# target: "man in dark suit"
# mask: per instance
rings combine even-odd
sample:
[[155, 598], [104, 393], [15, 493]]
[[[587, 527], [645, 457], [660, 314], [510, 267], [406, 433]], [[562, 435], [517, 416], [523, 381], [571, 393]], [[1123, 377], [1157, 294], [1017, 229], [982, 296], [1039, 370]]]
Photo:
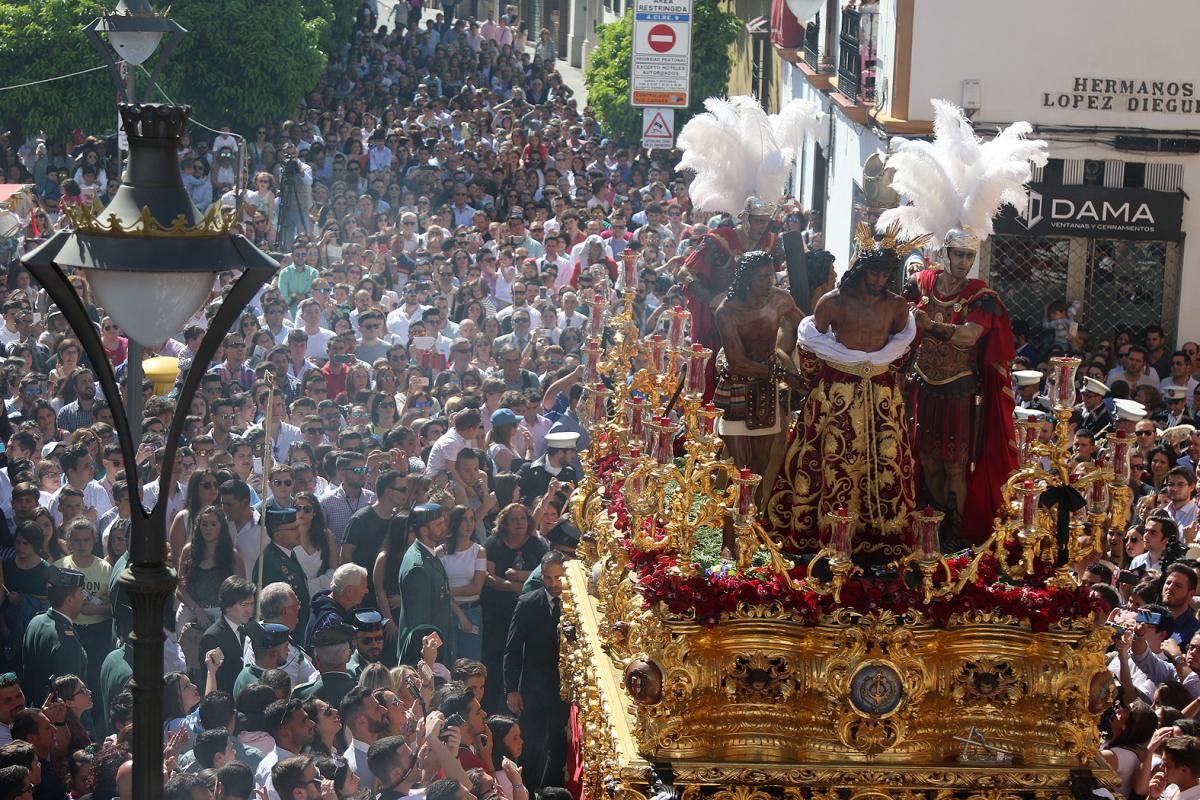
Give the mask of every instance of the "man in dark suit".
[[351, 646], [354, 636], [354, 629], [347, 625], [339, 624], [323, 628], [314, 635], [313, 659], [320, 673], [313, 682], [294, 687], [291, 697], [303, 700], [318, 698], [335, 707], [339, 707], [344, 697], [357, 684], [347, 671], [347, 665], [350, 658]]
[[[298, 628], [307, 629], [310, 600], [305, 573], [293, 551], [300, 542], [300, 531], [294, 508], [280, 509], [266, 509], [266, 526], [270, 541], [264, 548], [262, 558], [263, 587], [277, 582], [289, 584], [300, 602], [300, 617]], [[259, 573], [259, 567], [256, 562], [253, 575], [256, 579]]]
[[203, 634], [200, 645], [198, 663], [205, 663], [207, 653], [215, 648], [221, 651], [222, 659], [216, 678], [218, 688], [232, 694], [238, 677], [243, 668], [243, 657], [246, 635], [241, 629], [254, 615], [256, 595], [255, 585], [246, 579], [236, 576], [230, 576], [224, 580], [219, 589], [218, 598], [223, 616], [214, 622]]
[[511, 620], [504, 654], [503, 675], [508, 708], [519, 717], [525, 745], [521, 761], [526, 784], [532, 794], [544, 786], [563, 786], [564, 778], [567, 707], [560, 697], [559, 652], [559, 626], [565, 557], [559, 551], [551, 550], [542, 558], [541, 565], [543, 588], [525, 594], [518, 601]]
[[22, 686], [28, 707], [40, 706], [49, 694], [49, 680], [51, 676], [72, 674], [83, 677], [88, 675], [87, 654], [79, 640], [73, 621], [81, 611], [85, 600], [84, 575], [78, 571], [52, 568], [48, 571], [48, 594], [50, 608], [31, 619], [24, 633], [22, 644]]
[[[404, 555], [399, 572], [399, 582], [403, 602], [398, 628], [398, 644], [402, 648], [412, 630], [420, 626], [432, 626], [440, 632], [443, 642], [449, 642], [454, 623], [448, 578], [443, 565], [435, 554], [436, 548], [445, 541], [447, 532], [445, 516], [442, 507], [434, 502], [415, 506], [410, 515], [409, 523], [417, 538]], [[439, 660], [447, 664], [453, 663], [453, 655], [447, 645], [441, 649]]]

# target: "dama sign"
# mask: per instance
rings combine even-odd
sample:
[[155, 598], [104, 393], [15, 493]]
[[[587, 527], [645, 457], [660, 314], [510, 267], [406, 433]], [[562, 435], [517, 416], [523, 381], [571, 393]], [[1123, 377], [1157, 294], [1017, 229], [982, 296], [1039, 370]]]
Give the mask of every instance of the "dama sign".
[[1042, 236], [1077, 236], [1110, 239], [1175, 241], [1181, 237], [1184, 196], [1180, 193], [1093, 186], [1031, 184], [1028, 190], [1026, 208], [1021, 211], [1008, 207], [995, 220], [996, 233]]

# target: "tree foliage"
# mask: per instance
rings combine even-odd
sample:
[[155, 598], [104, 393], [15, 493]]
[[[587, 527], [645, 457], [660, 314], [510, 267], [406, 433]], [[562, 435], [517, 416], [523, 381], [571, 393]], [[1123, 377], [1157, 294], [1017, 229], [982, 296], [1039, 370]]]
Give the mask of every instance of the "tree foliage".
[[[641, 109], [630, 106], [630, 75], [633, 21], [630, 10], [622, 19], [598, 27], [598, 44], [591, 54], [585, 78], [590, 106], [594, 109], [600, 122], [610, 134], [629, 141], [640, 141]], [[703, 101], [708, 97], [726, 95], [731, 64], [730, 48], [742, 23], [736, 14], [721, 10], [716, 0], [696, 0], [693, 10], [691, 104], [688, 109], [676, 109], [676, 131], [692, 116], [703, 111]]]
[[316, 84], [326, 60], [320, 49], [321, 35], [330, 28], [327, 19], [306, 16], [306, 7], [313, 0], [208, 0], [203, 3], [182, 3], [173, 7], [171, 16], [189, 32], [165, 69], [164, 87], [175, 102], [192, 104], [194, 118], [214, 127], [224, 123], [241, 130], [268, 120], [291, 118], [305, 93]]
[[[106, 10], [100, 0], [3, 0], [0, 4], [0, 63], [4, 64], [0, 81], [6, 87], [68, 74], [106, 63], [100, 54], [93, 51], [81, 29]], [[25, 134], [44, 130], [48, 136], [62, 140], [70, 130], [77, 127], [89, 132], [110, 132], [116, 129], [115, 88], [107, 69], [29, 87], [0, 92], [0, 126]]]
[[[175, 4], [170, 16], [189, 31], [162, 71], [161, 84], [173, 101], [193, 105], [195, 118], [215, 127], [225, 122], [240, 130], [266, 120], [292, 117], [304, 94], [316, 84], [326, 59], [321, 45], [331, 52], [348, 38], [359, 6], [352, 0], [208, 0]], [[105, 63], [89, 44], [81, 28], [116, 5], [114, 0], [0, 0], [0, 63], [5, 64], [0, 82], [8, 86], [69, 74]], [[41, 130], [61, 141], [73, 127], [90, 132], [111, 132], [116, 128], [115, 89], [106, 69], [35, 86], [0, 92], [0, 125], [24, 134]], [[137, 100], [165, 102], [165, 97], [148, 84], [146, 73], [136, 70]]]

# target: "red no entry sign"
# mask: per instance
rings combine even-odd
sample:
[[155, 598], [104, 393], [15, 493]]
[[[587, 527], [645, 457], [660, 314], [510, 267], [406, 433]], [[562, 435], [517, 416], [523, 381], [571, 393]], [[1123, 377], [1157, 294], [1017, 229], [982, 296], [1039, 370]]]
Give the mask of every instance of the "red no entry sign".
[[676, 37], [674, 29], [670, 26], [665, 24], [658, 24], [648, 30], [648, 42], [650, 46], [655, 52], [662, 53], [668, 52], [674, 48], [676, 41]]

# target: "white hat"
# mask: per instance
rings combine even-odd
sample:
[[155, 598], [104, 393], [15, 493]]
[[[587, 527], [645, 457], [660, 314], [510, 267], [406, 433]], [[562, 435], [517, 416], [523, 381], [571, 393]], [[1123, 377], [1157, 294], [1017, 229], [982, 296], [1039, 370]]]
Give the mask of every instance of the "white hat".
[[1099, 380], [1087, 376], [1084, 380], [1084, 385], [1082, 391], [1085, 392], [1105, 396], [1109, 393], [1109, 388], [1106, 384]]
[[1136, 401], [1125, 399], [1115, 399], [1113, 402], [1118, 419], [1133, 421], [1139, 421], [1145, 418], [1148, 412], [1144, 405]]
[[1017, 421], [1024, 421], [1039, 420], [1045, 417], [1044, 413], [1037, 409], [1031, 409], [1018, 407], [1014, 409], [1014, 416]]
[[565, 449], [575, 449], [581, 434], [575, 432], [561, 431], [560, 432], [548, 433], [545, 437], [545, 443], [547, 448]]
[[1013, 373], [1018, 385], [1022, 387], [1029, 386], [1039, 385], [1043, 377], [1043, 373], [1036, 370], [1018, 370]]
[[1196, 426], [1188, 424], [1180, 424], [1166, 429], [1162, 431], [1161, 438], [1167, 443], [1176, 446], [1186, 441], [1197, 432]]
[[1164, 388], [1163, 392], [1167, 399], [1171, 401], [1186, 400], [1188, 391], [1186, 386], [1169, 385]]

